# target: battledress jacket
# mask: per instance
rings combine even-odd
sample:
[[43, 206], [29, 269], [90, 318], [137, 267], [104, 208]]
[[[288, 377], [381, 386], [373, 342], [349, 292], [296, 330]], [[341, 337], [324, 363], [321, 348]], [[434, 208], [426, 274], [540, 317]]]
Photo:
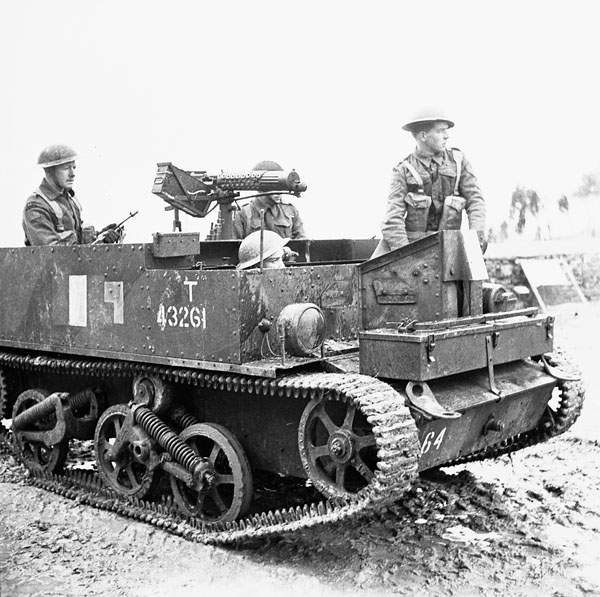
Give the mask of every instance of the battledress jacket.
[[[424, 154], [416, 150], [394, 168], [385, 216], [382, 225], [382, 238], [372, 258], [403, 246], [421, 236], [439, 230], [445, 198], [454, 194], [455, 190], [466, 200], [464, 207], [468, 218], [469, 228], [482, 232], [485, 230], [486, 207], [478, 183], [470, 163], [461, 151], [456, 149], [446, 150], [434, 156]], [[425, 230], [419, 230], [418, 221], [422, 221], [417, 211], [420, 207], [410, 205], [407, 199], [411, 193], [424, 195], [431, 198], [431, 204], [427, 213]], [[445, 229], [461, 229], [462, 211], [450, 210], [450, 214], [444, 226]], [[422, 180], [422, 188], [408, 166], [407, 162], [416, 170]], [[460, 179], [456, 190], [456, 180], [458, 171], [456, 158], [460, 160]]]
[[81, 208], [72, 190], [60, 189], [44, 178], [39, 188], [35, 190], [27, 200], [23, 212], [22, 224], [25, 234], [26, 244], [34, 246], [51, 245], [65, 245], [82, 244], [83, 238]]
[[260, 230], [261, 226], [261, 217], [260, 210], [264, 210], [264, 229], [275, 232], [284, 238], [299, 239], [306, 238], [302, 221], [298, 209], [290, 203], [279, 202], [273, 205], [266, 198], [258, 197], [243, 206], [236, 215], [233, 224], [234, 235], [236, 239], [243, 239], [253, 232]]

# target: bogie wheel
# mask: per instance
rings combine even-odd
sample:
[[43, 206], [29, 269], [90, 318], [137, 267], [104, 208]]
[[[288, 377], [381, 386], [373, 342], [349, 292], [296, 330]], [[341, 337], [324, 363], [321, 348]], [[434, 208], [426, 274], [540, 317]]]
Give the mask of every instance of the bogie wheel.
[[[48, 446], [42, 442], [26, 440], [19, 431], [13, 431], [13, 440], [17, 454], [29, 469], [51, 473], [61, 471], [65, 463], [68, 451], [68, 441], [61, 442], [52, 446]], [[49, 392], [43, 389], [31, 389], [25, 391], [18, 396], [13, 407], [12, 416], [13, 420], [18, 415], [47, 398]], [[47, 431], [53, 429], [56, 424], [56, 416], [51, 414], [29, 425], [27, 431]]]
[[234, 435], [221, 425], [209, 423], [200, 423], [188, 427], [179, 436], [197, 455], [208, 459], [210, 470], [210, 480], [206, 489], [197, 492], [182, 481], [171, 475], [171, 486], [175, 500], [180, 509], [188, 515], [199, 518], [207, 522], [231, 522], [243, 515], [248, 510], [252, 497], [252, 477], [248, 460], [242, 447]]
[[112, 489], [125, 496], [143, 499], [152, 495], [160, 483], [159, 469], [149, 467], [142, 459], [137, 456], [132, 442], [143, 437], [135, 434], [143, 433], [138, 428], [127, 426], [126, 421], [131, 409], [125, 404], [117, 404], [106, 409], [99, 419], [95, 430], [94, 445], [98, 470], [105, 483]]
[[374, 477], [377, 461], [377, 449], [371, 425], [367, 421], [365, 416], [353, 402], [329, 401], [314, 399], [306, 407], [302, 415], [299, 427], [299, 448], [302, 464], [314, 486], [327, 497], [349, 497], [358, 493], [368, 485]]

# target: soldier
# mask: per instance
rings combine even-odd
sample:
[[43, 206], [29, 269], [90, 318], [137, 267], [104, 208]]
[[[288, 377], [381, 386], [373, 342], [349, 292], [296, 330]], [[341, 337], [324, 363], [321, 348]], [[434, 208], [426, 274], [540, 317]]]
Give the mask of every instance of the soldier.
[[77, 154], [70, 147], [63, 145], [53, 145], [44, 149], [39, 155], [38, 164], [44, 169], [45, 175], [40, 185], [27, 200], [24, 208], [22, 223], [26, 239], [24, 244], [33, 246], [50, 245], [67, 245], [92, 243], [99, 236], [104, 243], [113, 243], [120, 240], [122, 234], [115, 229], [115, 224], [108, 225], [97, 234], [93, 227], [82, 227], [81, 207], [72, 188], [75, 176]]
[[[262, 249], [263, 259], [263, 268], [282, 268], [286, 266], [283, 261], [284, 251], [290, 239], [284, 238], [272, 231], [263, 230], [263, 245]], [[239, 264], [237, 265], [237, 269], [246, 269], [260, 265], [260, 231], [256, 231], [247, 236], [240, 244], [238, 255]]]
[[[242, 239], [261, 228], [261, 210], [264, 210], [264, 229], [272, 231], [284, 238], [299, 239], [306, 238], [301, 218], [298, 209], [292, 204], [284, 199], [281, 195], [272, 194], [258, 196], [242, 207], [235, 217], [233, 224], [234, 238]], [[278, 163], [271, 161], [261, 161], [252, 169], [256, 171], [284, 171]]]
[[449, 137], [448, 130], [454, 126], [453, 122], [443, 116], [429, 112], [418, 116], [405, 124], [402, 129], [411, 132], [416, 142], [416, 149], [394, 168], [386, 212], [382, 227], [382, 238], [372, 258], [403, 246], [426, 235], [442, 229], [461, 229], [462, 212], [466, 211], [470, 228], [477, 231], [482, 249], [486, 250], [484, 236], [486, 211], [484, 201], [471, 165], [462, 152], [456, 148], [446, 149], [446, 143]]

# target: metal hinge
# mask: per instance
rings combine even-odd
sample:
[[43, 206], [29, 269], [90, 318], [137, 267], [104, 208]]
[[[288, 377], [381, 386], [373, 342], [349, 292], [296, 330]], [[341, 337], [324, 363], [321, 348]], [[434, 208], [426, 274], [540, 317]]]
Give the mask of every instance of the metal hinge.
[[435, 348], [435, 334], [430, 334], [427, 339], [425, 346], [427, 353], [427, 358], [430, 363], [435, 363], [436, 359], [432, 354]]
[[499, 335], [496, 331], [490, 335], [487, 335], [485, 339], [486, 343], [486, 351], [489, 383], [490, 391], [499, 397], [500, 401], [505, 395], [498, 389], [495, 383], [493, 352], [498, 343]]

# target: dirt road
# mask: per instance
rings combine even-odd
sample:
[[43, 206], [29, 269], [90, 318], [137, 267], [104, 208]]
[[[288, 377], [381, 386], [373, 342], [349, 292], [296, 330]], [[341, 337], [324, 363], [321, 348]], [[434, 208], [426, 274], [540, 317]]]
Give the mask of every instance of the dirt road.
[[23, 484], [23, 472], [10, 457], [0, 455], [0, 596], [82, 596], [243, 595], [322, 596], [349, 595], [512, 596], [531, 595], [563, 597], [600, 594], [600, 435], [598, 425], [600, 385], [593, 356], [600, 329], [600, 303], [581, 308], [565, 307], [557, 311], [557, 344], [565, 349], [583, 370], [588, 394], [582, 417], [565, 436], [495, 461], [456, 467], [420, 480], [407, 497], [374, 518], [361, 518], [348, 523], [320, 527], [272, 540], [262, 540], [229, 549], [194, 544], [144, 525], [49, 494]]

